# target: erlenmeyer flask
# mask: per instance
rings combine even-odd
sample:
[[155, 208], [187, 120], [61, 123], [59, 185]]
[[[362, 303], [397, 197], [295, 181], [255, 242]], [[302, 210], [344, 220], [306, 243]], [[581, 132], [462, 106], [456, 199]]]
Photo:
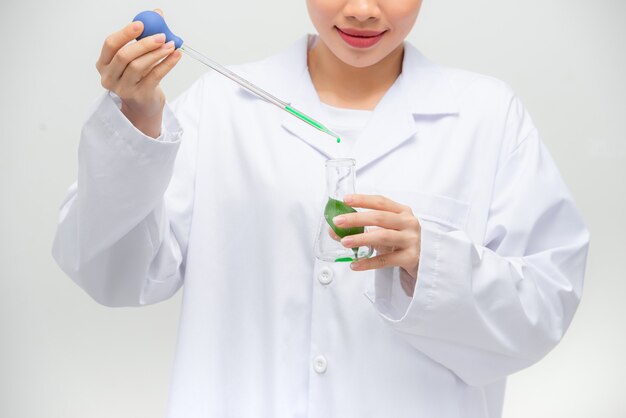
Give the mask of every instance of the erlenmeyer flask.
[[357, 211], [343, 202], [344, 195], [355, 193], [355, 159], [332, 159], [326, 161], [326, 181], [327, 199], [321, 217], [315, 244], [315, 256], [322, 261], [337, 262], [346, 262], [369, 257], [374, 253], [372, 248], [365, 246], [350, 249], [345, 247], [331, 235], [331, 230], [341, 238], [350, 235], [364, 233], [364, 227], [346, 228], [338, 228], [331, 220], [336, 216]]

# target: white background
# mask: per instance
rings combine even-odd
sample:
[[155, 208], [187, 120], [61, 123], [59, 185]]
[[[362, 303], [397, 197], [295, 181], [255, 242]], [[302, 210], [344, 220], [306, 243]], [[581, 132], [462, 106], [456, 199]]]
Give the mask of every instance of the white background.
[[[50, 255], [58, 205], [77, 172], [76, 155], [81, 124], [93, 102], [102, 92], [94, 65], [105, 36], [128, 22], [139, 10], [163, 7], [171, 27], [194, 48], [225, 64], [255, 60], [282, 49], [313, 28], [308, 19], [304, 0], [174, 1], [153, 2], [120, 0], [84, 1], [0, 0], [0, 197], [0, 418], [123, 418], [164, 417], [174, 350], [181, 293], [163, 303], [149, 307], [113, 309], [99, 306], [59, 271]], [[626, 418], [626, 346], [625, 305], [626, 220], [626, 2], [622, 0], [497, 0], [426, 0], [417, 24], [409, 39], [434, 61], [496, 76], [512, 85], [530, 111], [590, 227], [592, 238], [583, 301], [570, 329], [561, 344], [540, 363], [509, 378], [504, 418]], [[174, 98], [205, 70], [186, 57], [163, 84], [168, 97]]]

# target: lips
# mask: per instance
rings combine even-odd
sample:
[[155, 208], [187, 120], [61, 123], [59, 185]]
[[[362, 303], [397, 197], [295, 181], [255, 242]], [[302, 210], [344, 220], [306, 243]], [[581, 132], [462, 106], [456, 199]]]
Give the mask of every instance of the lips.
[[387, 30], [383, 31], [361, 30], [349, 28], [342, 28], [334, 27], [337, 29], [338, 33], [346, 43], [353, 47], [358, 48], [368, 48], [374, 45], [380, 41], [386, 32]]

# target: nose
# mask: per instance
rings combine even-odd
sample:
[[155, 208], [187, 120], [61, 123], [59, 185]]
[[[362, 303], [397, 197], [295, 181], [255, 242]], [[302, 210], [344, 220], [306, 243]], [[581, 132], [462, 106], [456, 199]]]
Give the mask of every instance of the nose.
[[374, 20], [380, 18], [380, 11], [377, 0], [347, 0], [343, 11], [345, 16], [349, 19], [354, 19], [360, 22], [364, 22], [370, 20]]

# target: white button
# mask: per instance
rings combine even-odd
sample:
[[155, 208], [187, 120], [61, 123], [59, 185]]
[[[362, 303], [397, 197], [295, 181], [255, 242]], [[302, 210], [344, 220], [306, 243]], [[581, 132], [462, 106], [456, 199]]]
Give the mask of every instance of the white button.
[[327, 369], [327, 362], [326, 358], [322, 355], [319, 355], [314, 358], [313, 363], [314, 370], [319, 374], [324, 374]]
[[331, 283], [332, 282], [334, 273], [332, 272], [334, 271], [329, 268], [326, 267], [321, 269], [318, 275], [318, 279], [321, 284], [327, 285]]

